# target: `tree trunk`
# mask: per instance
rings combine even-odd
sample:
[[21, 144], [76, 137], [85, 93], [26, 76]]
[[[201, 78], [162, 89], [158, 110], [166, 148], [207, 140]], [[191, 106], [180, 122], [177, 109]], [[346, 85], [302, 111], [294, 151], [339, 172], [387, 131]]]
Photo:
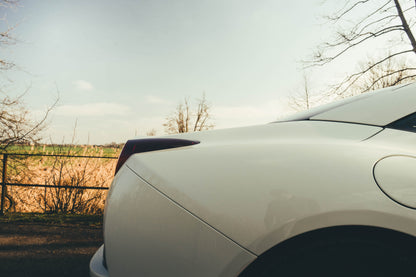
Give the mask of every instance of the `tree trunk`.
[[403, 28], [411, 43], [413, 48], [413, 51], [416, 55], [416, 41], [410, 28], [403, 13], [399, 0], [394, 0], [395, 5], [399, 16], [403, 26]]

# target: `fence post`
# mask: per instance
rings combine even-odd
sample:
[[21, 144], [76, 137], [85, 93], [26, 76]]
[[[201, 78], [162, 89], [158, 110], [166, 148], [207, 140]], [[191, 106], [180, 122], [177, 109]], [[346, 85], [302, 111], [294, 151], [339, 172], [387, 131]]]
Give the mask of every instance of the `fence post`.
[[8, 154], [3, 154], [3, 163], [2, 180], [2, 189], [1, 200], [0, 215], [4, 215], [4, 203], [6, 191], [6, 186], [7, 168], [7, 164]]

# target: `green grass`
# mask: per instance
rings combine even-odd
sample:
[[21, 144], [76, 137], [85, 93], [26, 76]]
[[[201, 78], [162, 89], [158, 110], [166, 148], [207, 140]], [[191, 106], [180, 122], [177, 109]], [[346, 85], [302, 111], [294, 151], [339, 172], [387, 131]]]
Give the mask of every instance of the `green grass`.
[[7, 213], [0, 217], [0, 223], [33, 223], [56, 224], [74, 224], [88, 226], [102, 226], [103, 215], [94, 215], [72, 214], [54, 214], [32, 213]]
[[117, 148], [100, 146], [84, 145], [86, 146], [70, 145], [47, 145], [31, 146], [15, 145], [11, 146], [7, 148], [7, 153], [18, 153], [41, 154], [51, 154], [72, 155], [93, 156], [114, 157], [118, 157], [118, 156], [122, 148]]

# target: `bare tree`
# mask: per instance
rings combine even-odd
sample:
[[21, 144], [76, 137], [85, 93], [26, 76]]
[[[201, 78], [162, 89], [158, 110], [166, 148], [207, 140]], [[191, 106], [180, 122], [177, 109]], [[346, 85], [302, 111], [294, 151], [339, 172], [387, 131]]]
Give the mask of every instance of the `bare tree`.
[[[37, 143], [40, 139], [40, 133], [45, 127], [45, 123], [50, 110], [57, 104], [58, 98], [52, 106], [48, 108], [43, 117], [43, 118], [38, 121], [33, 120], [28, 110], [23, 101], [23, 97], [29, 89], [29, 88], [22, 94], [14, 97], [7, 93], [3, 82], [1, 82], [0, 89], [0, 151], [5, 151], [10, 145], [22, 143]], [[0, 20], [0, 49], [4, 49], [8, 46], [13, 45], [17, 40], [13, 37], [12, 33], [15, 27], [16, 26], [10, 27], [4, 15], [0, 15], [3, 16]], [[0, 56], [0, 72], [4, 73], [12, 68], [16, 65], [5, 57]], [[17, 6], [19, 0], [0, 0], [0, 8], [13, 8]], [[14, 202], [13, 198], [8, 193], [6, 186], [2, 186], [1, 194], [5, 196], [10, 202], [9, 208], [11, 208]], [[2, 81], [6, 80], [10, 81], [3, 73], [2, 77], [3, 77]], [[1, 208], [3, 212], [3, 205]]]
[[[416, 70], [416, 67], [411, 67], [404, 62], [396, 59], [390, 59], [385, 62], [377, 65], [371, 68], [365, 75], [352, 85], [350, 91], [350, 95], [354, 95], [373, 90], [379, 89], [396, 85], [415, 80], [416, 79], [416, 75], [410, 74], [410, 70]], [[358, 64], [362, 70], [375, 63], [375, 59], [369, 59], [367, 62]]]
[[207, 102], [204, 93], [202, 98], [198, 100], [197, 106], [195, 112], [192, 112], [192, 109], [187, 98], [185, 98], [183, 103], [180, 103], [177, 107], [175, 112], [166, 118], [166, 123], [162, 125], [166, 128], [165, 129], [166, 133], [170, 134], [192, 132], [206, 130], [211, 129], [215, 126], [211, 122], [210, 106]]
[[[23, 100], [23, 96], [28, 92], [29, 88], [22, 94], [14, 97], [7, 93], [3, 83], [0, 88], [0, 150], [4, 150], [10, 145], [18, 143], [34, 143], [38, 142], [40, 138], [39, 134], [45, 127], [45, 121], [51, 109], [55, 106], [56, 102], [49, 108], [48, 108], [43, 117], [38, 121], [33, 120]], [[10, 27], [4, 15], [0, 15], [3, 16], [0, 20], [1, 25], [0, 30], [0, 48], [5, 48], [16, 43], [17, 40], [12, 35], [15, 26]], [[0, 57], [0, 72], [4, 73], [6, 71], [14, 67], [14, 63], [5, 57]], [[0, 0], [0, 8], [13, 8], [17, 6], [19, 0]]]
[[[0, 31], [0, 48], [3, 48], [9, 45], [15, 44], [16, 43], [16, 39], [12, 36], [12, 33], [15, 28], [15, 26], [8, 26], [7, 22], [7, 18], [3, 15], [0, 15], [0, 20], [5, 26]], [[13, 68], [15, 64], [4, 57], [0, 57], [0, 70], [7, 70]], [[18, 1], [16, 0], [0, 0], [0, 8], [12, 8], [16, 6]]]
[[146, 133], [147, 136], [156, 136], [157, 132], [157, 130], [153, 128], [154, 129], [152, 129], [147, 132]]
[[[336, 28], [335, 37], [332, 41], [326, 42], [319, 46], [312, 59], [306, 63], [309, 66], [320, 66], [325, 65], [333, 61], [359, 47], [364, 47], [368, 49], [370, 41], [376, 41], [379, 43], [384, 43], [391, 51], [375, 60], [362, 65], [359, 70], [351, 74], [334, 86], [333, 92], [339, 95], [343, 94], [360, 81], [377, 68], [378, 81], [370, 83], [366, 89], [367, 91], [375, 88], [382, 80], [393, 76], [397, 77], [397, 81], [390, 84], [401, 83], [409, 80], [416, 76], [416, 68], [407, 64], [403, 64], [404, 67], [394, 67], [394, 70], [385, 72], [379, 69], [386, 67], [393, 68], [385, 64], [390, 63], [397, 63], [397, 59], [409, 57], [409, 55], [416, 54], [416, 42], [413, 31], [415, 14], [415, 1], [405, 0], [401, 1], [397, 0], [352, 0], [339, 2], [343, 6], [331, 15], [326, 16], [328, 23]], [[369, 11], [365, 13], [362, 11]]]
[[308, 84], [308, 80], [306, 74], [304, 74], [303, 77], [303, 91], [301, 92], [296, 93], [296, 94], [289, 98], [289, 105], [295, 110], [301, 111], [302, 110], [306, 110], [310, 109], [312, 102], [310, 89]]

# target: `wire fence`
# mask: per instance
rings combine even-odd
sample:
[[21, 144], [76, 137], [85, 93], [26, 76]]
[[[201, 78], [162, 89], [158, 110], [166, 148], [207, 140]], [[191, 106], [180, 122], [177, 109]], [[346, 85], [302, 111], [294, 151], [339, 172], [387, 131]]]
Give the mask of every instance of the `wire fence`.
[[[87, 185], [88, 176], [89, 172], [85, 171], [88, 163], [87, 161], [84, 165], [79, 164], [82, 170], [78, 171], [71, 170], [64, 168], [69, 163], [61, 161], [68, 159], [99, 159], [116, 160], [118, 157], [100, 156], [78, 155], [42, 154], [15, 153], [0, 153], [3, 157], [2, 162], [2, 170], [0, 206], [0, 215], [4, 215], [6, 208], [10, 209], [13, 205], [13, 201], [11, 196], [8, 192], [9, 187], [43, 188], [44, 188], [44, 194], [39, 201], [43, 202], [45, 212], [48, 201], [57, 207], [65, 207], [68, 209], [70, 202], [79, 201], [83, 198], [82, 193], [71, 193], [75, 190], [81, 191], [88, 190], [97, 190], [101, 191], [110, 189], [108, 186], [93, 186]], [[21, 182], [15, 182], [16, 178], [17, 177], [11, 178], [10, 171], [16, 174], [16, 169], [9, 170], [10, 160], [14, 158], [25, 160], [34, 157], [53, 159], [49, 161], [49, 166], [54, 169], [55, 172], [45, 176], [44, 184]], [[52, 202], [48, 200], [46, 194], [48, 189], [53, 189], [56, 195]], [[69, 202], [58, 198], [61, 197], [71, 198]], [[27, 175], [19, 179], [28, 181]], [[73, 173], [69, 177], [69, 181], [64, 178], [67, 178], [68, 173]], [[28, 165], [25, 165], [24, 170], [29, 170]], [[65, 193], [60, 193], [61, 189], [67, 192]], [[9, 206], [6, 207], [6, 202], [9, 202]], [[73, 208], [76, 206], [72, 203]], [[69, 195], [68, 191], [72, 191]], [[67, 172], [63, 173], [65, 169]]]

